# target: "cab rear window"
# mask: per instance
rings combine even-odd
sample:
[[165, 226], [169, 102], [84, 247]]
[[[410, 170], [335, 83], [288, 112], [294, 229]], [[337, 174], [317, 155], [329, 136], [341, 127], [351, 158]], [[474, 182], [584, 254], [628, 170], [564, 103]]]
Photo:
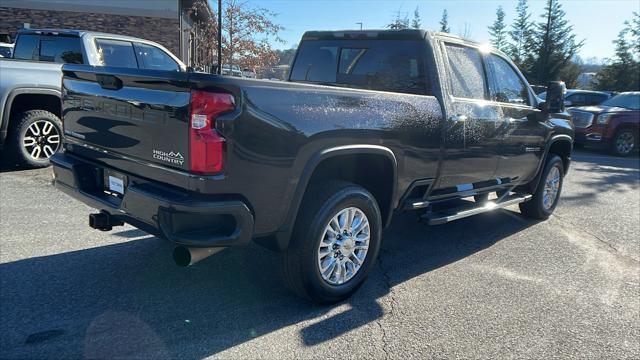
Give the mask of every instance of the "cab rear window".
[[354, 40], [312, 40], [302, 42], [293, 66], [290, 77], [291, 81], [315, 83], [373, 90], [418, 94], [429, 94], [430, 88], [427, 79], [426, 68], [426, 47], [422, 41]]
[[82, 47], [80, 38], [68, 36], [55, 36], [28, 34], [24, 34], [17, 37], [14, 53], [14, 59], [41, 61], [47, 62], [84, 64]]

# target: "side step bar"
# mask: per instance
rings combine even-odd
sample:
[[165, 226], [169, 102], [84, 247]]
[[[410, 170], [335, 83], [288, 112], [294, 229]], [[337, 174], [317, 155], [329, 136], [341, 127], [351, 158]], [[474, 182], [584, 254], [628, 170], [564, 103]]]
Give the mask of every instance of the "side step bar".
[[498, 199], [482, 204], [471, 202], [462, 206], [448, 209], [444, 209], [440, 211], [427, 212], [421, 216], [421, 220], [427, 221], [428, 225], [438, 225], [447, 223], [456, 220], [505, 207], [528, 201], [533, 197], [529, 194], [525, 195], [519, 194], [513, 194], [502, 199]]

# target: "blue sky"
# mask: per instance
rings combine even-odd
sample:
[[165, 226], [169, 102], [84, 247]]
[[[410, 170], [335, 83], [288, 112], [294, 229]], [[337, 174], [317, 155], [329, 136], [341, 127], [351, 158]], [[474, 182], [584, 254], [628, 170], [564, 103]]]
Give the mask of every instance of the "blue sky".
[[[433, 0], [414, 1], [392, 0], [386, 1], [374, 0], [250, 0], [248, 4], [267, 8], [279, 14], [275, 20], [287, 29], [280, 34], [287, 44], [275, 44], [277, 48], [288, 48], [296, 45], [305, 30], [330, 30], [359, 28], [358, 22], [364, 22], [364, 28], [382, 28], [392, 20], [398, 11], [407, 13], [411, 19], [415, 7], [419, 7], [422, 19], [422, 27], [428, 29], [437, 29], [442, 10], [446, 8], [449, 15], [449, 23], [453, 33], [462, 32], [466, 22], [471, 30], [471, 39], [482, 42], [488, 42], [487, 28], [495, 19], [495, 10], [500, 4], [505, 11], [507, 24], [510, 24], [515, 15], [516, 0], [451, 0], [447, 1]], [[623, 22], [631, 18], [633, 11], [640, 11], [640, 0], [565, 0], [561, 2], [578, 39], [585, 39], [585, 44], [580, 54], [584, 59], [595, 57], [602, 59], [613, 55], [614, 47], [612, 42], [623, 26]], [[533, 14], [532, 18], [538, 21], [544, 7], [544, 0], [529, 0], [529, 8]], [[211, 0], [213, 7], [217, 6], [217, 1]]]

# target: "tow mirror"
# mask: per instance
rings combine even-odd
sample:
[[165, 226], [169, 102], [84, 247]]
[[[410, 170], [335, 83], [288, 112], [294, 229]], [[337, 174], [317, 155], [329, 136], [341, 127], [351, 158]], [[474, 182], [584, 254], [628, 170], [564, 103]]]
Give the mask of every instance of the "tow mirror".
[[546, 107], [549, 113], [561, 113], [565, 111], [565, 103], [564, 98], [566, 91], [566, 86], [564, 82], [560, 81], [552, 81], [548, 83], [546, 98]]

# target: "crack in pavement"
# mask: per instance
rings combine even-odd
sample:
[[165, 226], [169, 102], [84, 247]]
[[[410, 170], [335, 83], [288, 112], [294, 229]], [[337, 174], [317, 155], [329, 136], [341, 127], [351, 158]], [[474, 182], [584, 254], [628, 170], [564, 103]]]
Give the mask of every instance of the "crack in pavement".
[[553, 214], [552, 217], [557, 218], [560, 223], [564, 223], [567, 226], [572, 230], [576, 231], [581, 232], [594, 238], [611, 250], [614, 255], [619, 256], [626, 259], [632, 260], [633, 262], [640, 263], [640, 260], [636, 259], [633, 257], [624, 253], [607, 241], [599, 236], [589, 231], [582, 228], [568, 220], [557, 214]]
[[380, 250], [380, 254], [378, 260], [378, 265], [381, 271], [385, 284], [387, 288], [390, 299], [389, 306], [389, 312], [384, 314], [380, 319], [376, 320], [376, 323], [380, 328], [382, 332], [382, 349], [385, 354], [385, 358], [390, 358], [388, 347], [387, 334], [382, 322], [386, 316], [392, 317], [394, 313], [396, 302], [394, 291], [392, 285], [391, 278], [387, 270], [384, 265], [383, 257], [384, 257], [386, 252], [381, 246]]

